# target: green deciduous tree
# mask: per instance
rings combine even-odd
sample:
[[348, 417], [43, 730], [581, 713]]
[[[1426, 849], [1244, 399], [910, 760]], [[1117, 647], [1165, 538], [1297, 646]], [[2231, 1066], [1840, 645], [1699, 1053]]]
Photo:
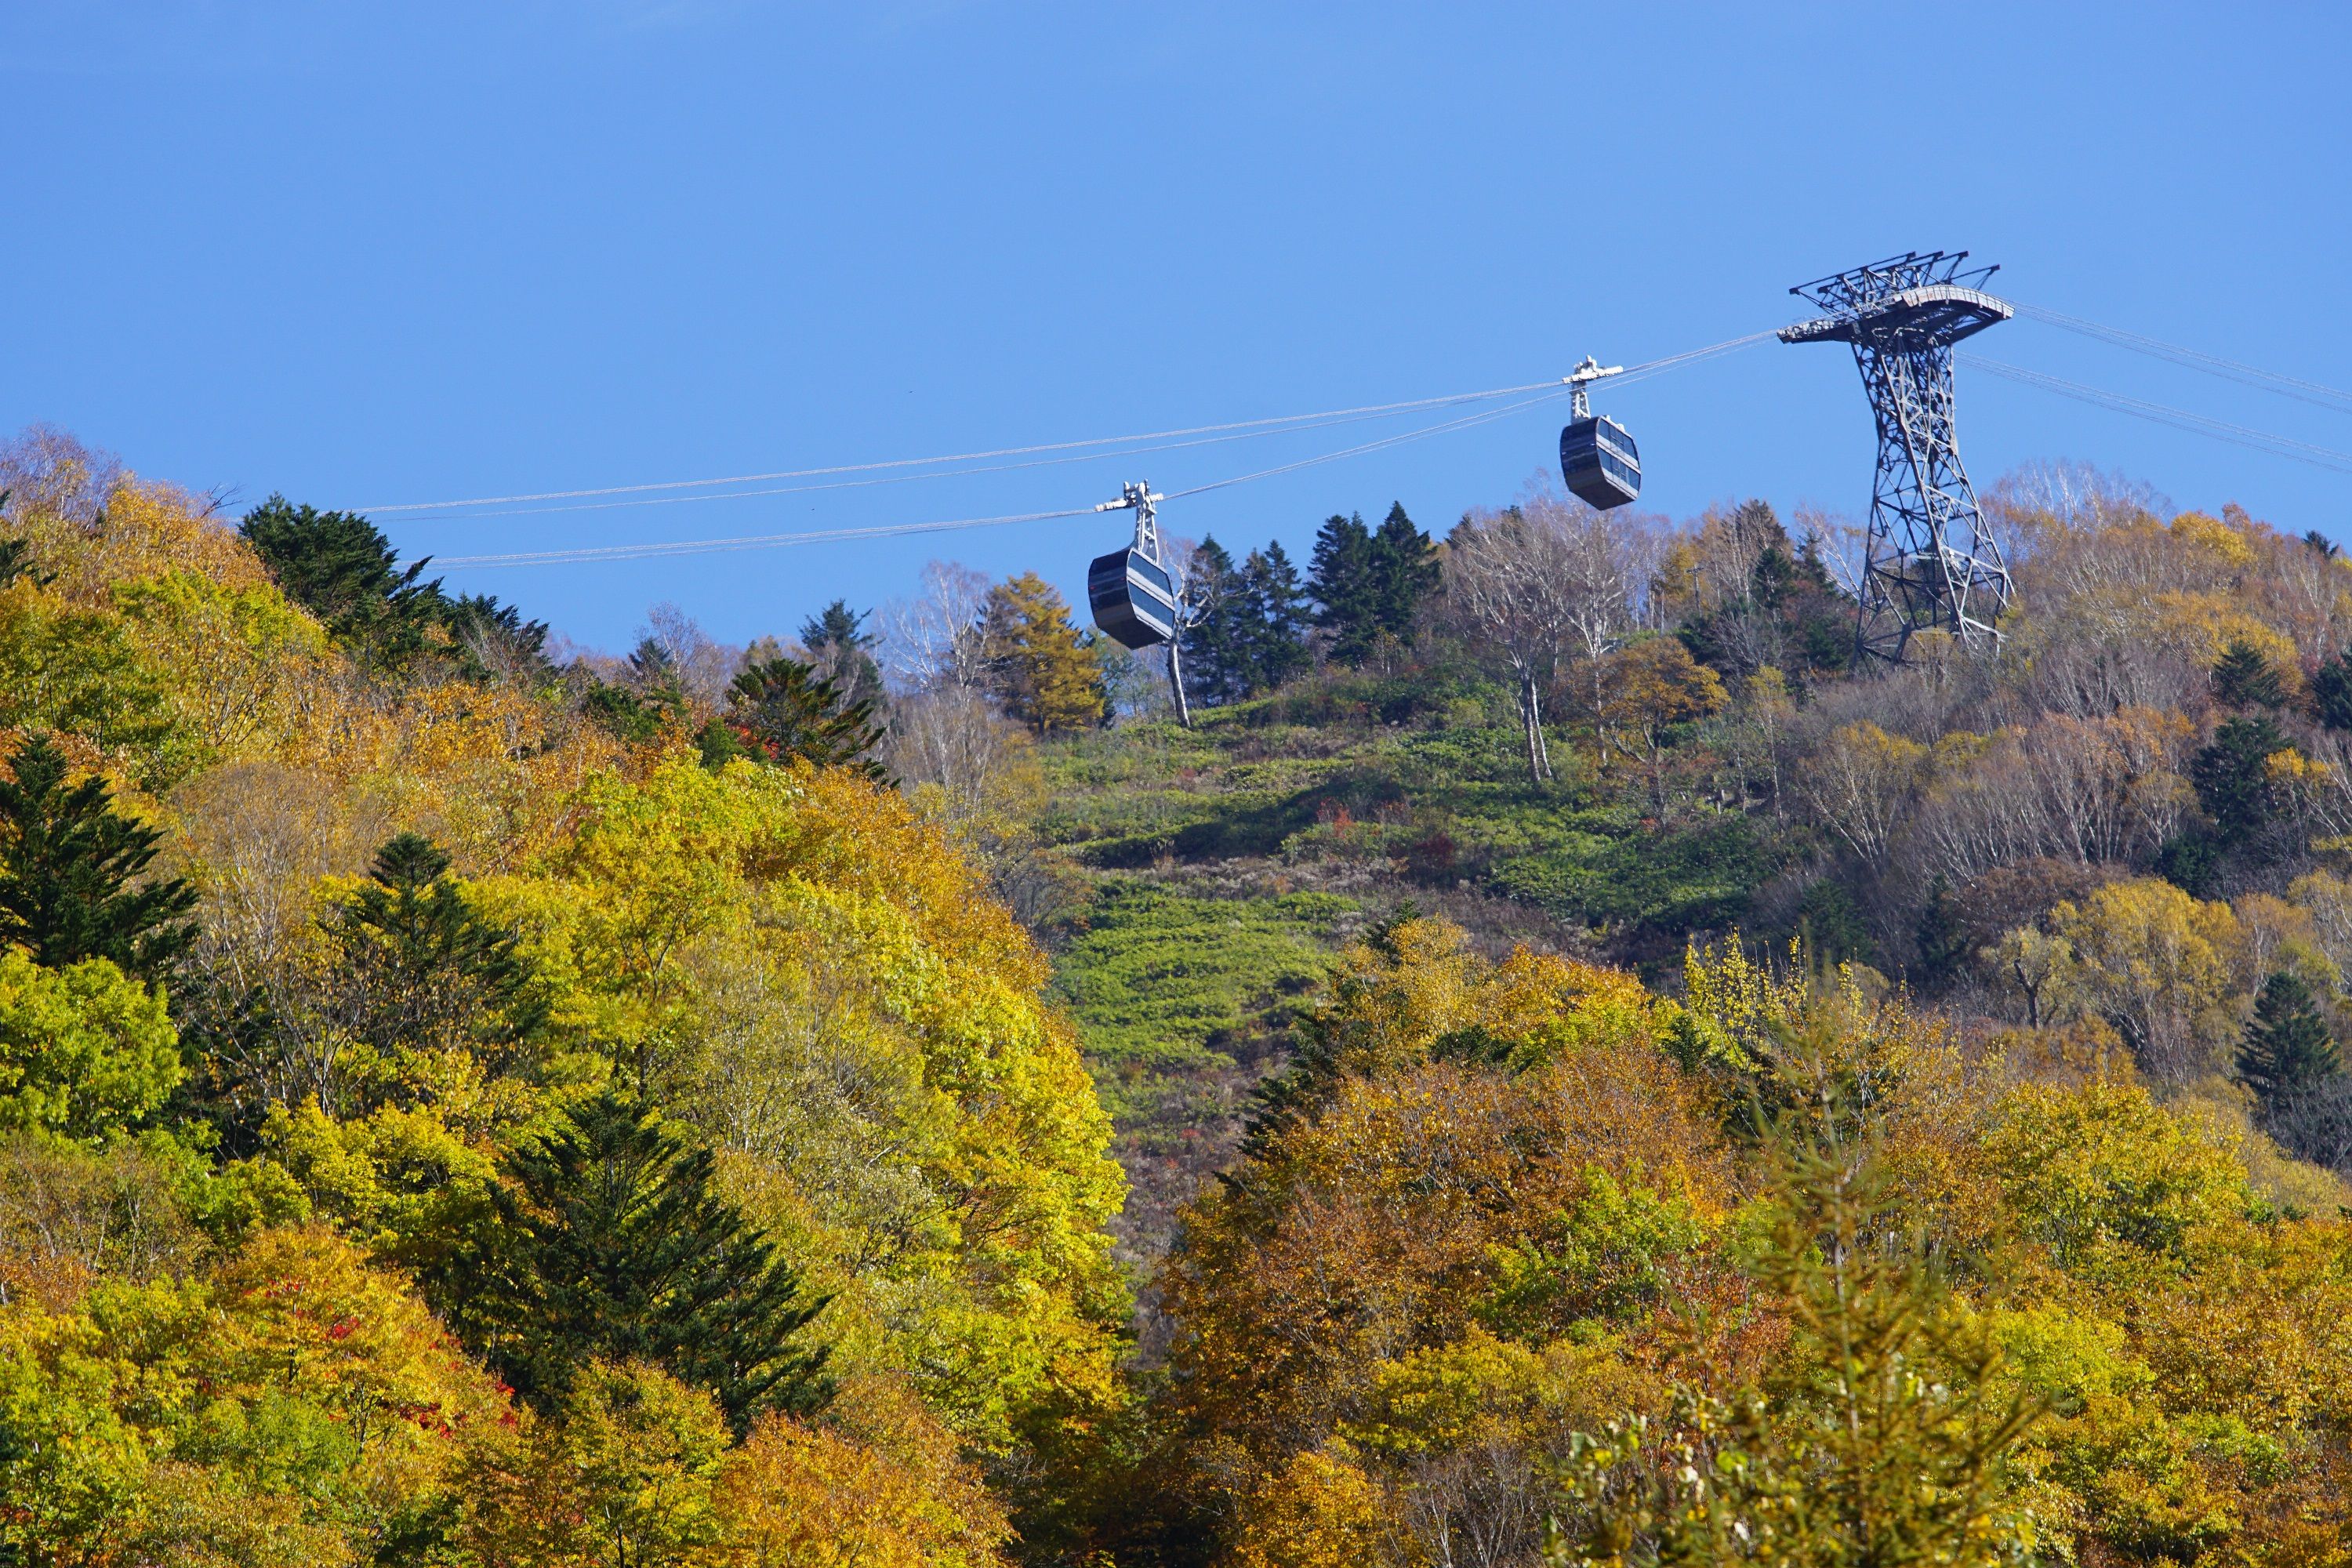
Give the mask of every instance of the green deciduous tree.
[[596, 1358], [652, 1362], [712, 1394], [740, 1430], [760, 1409], [807, 1410], [826, 1398], [823, 1350], [809, 1348], [803, 1331], [824, 1306], [739, 1210], [714, 1194], [714, 1158], [632, 1099], [609, 1089], [584, 1102], [546, 1140], [511, 1153], [490, 1199], [492, 1226], [475, 1245], [478, 1273], [460, 1310], [478, 1323], [488, 1352], [526, 1394], [551, 1409], [566, 1399], [580, 1371]]
[[0, 943], [22, 944], [43, 965], [60, 968], [89, 958], [105, 958], [141, 980], [163, 976], [192, 942], [195, 928], [183, 918], [194, 908], [197, 894], [181, 879], [132, 885], [153, 859], [162, 833], [115, 812], [106, 781], [94, 775], [68, 787], [66, 756], [47, 736], [26, 739], [9, 761], [14, 778], [0, 784]]
[[81, 1139], [100, 1138], [140, 1121], [162, 1104], [183, 1075], [178, 1039], [158, 994], [130, 978], [105, 958], [91, 958], [58, 970], [42, 967], [20, 952], [0, 951], [0, 1127], [39, 1129]]
[[1932, 1563], [1994, 1568], [2032, 1561], [2033, 1526], [2016, 1493], [2015, 1453], [2042, 1408], [2000, 1376], [2001, 1359], [1990, 1339], [1890, 1222], [1894, 1196], [1888, 1169], [1863, 1147], [1783, 1148], [1776, 1226], [1759, 1258], [1760, 1280], [1784, 1302], [1793, 1338], [1758, 1385], [1728, 1398], [1685, 1387], [1667, 1418], [1622, 1422], [1575, 1443], [1564, 1470], [1564, 1523], [1547, 1557], [1563, 1568], [1648, 1568], [1654, 1564], [1745, 1563], [1844, 1568]]

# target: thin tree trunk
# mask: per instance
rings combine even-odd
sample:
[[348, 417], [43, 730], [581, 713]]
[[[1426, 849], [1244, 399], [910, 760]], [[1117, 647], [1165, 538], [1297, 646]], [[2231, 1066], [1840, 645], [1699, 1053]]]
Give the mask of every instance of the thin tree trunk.
[[1188, 699], [1183, 686], [1178, 641], [1172, 639], [1167, 644], [1169, 679], [1181, 727], [1189, 730], [1192, 727]]
[[1519, 705], [1522, 717], [1531, 784], [1541, 784], [1550, 777], [1548, 752], [1541, 731], [1538, 692], [1531, 672], [1522, 672], [1520, 679]]

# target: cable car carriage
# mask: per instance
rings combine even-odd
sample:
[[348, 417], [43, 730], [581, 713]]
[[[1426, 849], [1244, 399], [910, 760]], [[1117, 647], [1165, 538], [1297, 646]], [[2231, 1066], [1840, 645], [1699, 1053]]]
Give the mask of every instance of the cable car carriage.
[[1141, 550], [1130, 546], [1098, 556], [1090, 563], [1087, 577], [1088, 597], [1096, 626], [1110, 638], [1133, 650], [1171, 642], [1176, 633], [1178, 619], [1175, 588], [1168, 571]]
[[1616, 367], [1603, 369], [1590, 355], [1569, 379], [1574, 389], [1571, 419], [1561, 432], [1559, 452], [1563, 479], [1570, 490], [1596, 509], [1606, 510], [1632, 502], [1640, 492], [1641, 474], [1637, 447], [1622, 426], [1610, 417], [1591, 416], [1585, 388], [1588, 382], [1619, 373]]

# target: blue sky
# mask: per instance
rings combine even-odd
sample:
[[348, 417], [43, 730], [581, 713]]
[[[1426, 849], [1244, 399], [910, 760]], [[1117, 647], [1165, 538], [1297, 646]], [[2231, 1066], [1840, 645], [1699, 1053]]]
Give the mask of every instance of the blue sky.
[[[354, 506], [644, 483], [1027, 445], [1433, 395], [1558, 376], [1586, 353], [1636, 363], [1787, 322], [1790, 284], [1906, 248], [1969, 247], [2015, 299], [2337, 386], [2352, 384], [2345, 7], [1034, 5], [776, 5], [703, 0], [383, 5], [16, 0], [0, 12], [9, 223], [0, 252], [0, 427], [47, 420], [188, 487]], [[1071, 591], [1120, 525], [1092, 518], [961, 533], [669, 560], [454, 573], [593, 645], [624, 646], [651, 603], [675, 600], [728, 640], [790, 627], [836, 593], [862, 607], [904, 592], [933, 555], [1001, 574], [1035, 567]], [[1858, 514], [1867, 507], [1871, 426], [1844, 352], [1770, 343], [1604, 397], [1643, 443], [1649, 503], [1678, 514], [1745, 495]], [[404, 552], [452, 555], [1053, 510], [1110, 497], [1129, 477], [1177, 489], [1412, 427], [1411, 421], [1041, 469], [743, 500], [460, 521], [383, 521]], [[1980, 484], [2027, 459], [2081, 458], [2143, 479], [2186, 506], [2236, 501], [2293, 531], [2352, 529], [2352, 477], [2209, 441], [1963, 371], [1962, 447]], [[1549, 408], [1171, 505], [1171, 531], [1304, 549], [1323, 515], [1402, 501], [1426, 527], [1512, 495], [1552, 459], [1559, 414]], [[2344, 451], [2352, 419], [2017, 321], [1977, 341], [1987, 355]]]

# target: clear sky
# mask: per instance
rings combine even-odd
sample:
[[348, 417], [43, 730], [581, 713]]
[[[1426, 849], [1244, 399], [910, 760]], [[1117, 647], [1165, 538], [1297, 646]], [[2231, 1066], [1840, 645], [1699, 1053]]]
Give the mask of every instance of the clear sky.
[[[0, 10], [0, 122], [10, 194], [0, 261], [0, 427], [49, 421], [187, 487], [361, 507], [848, 464], [1215, 423], [1544, 380], [1587, 353], [1632, 363], [1786, 323], [1790, 284], [1907, 248], [1970, 248], [2011, 298], [2337, 386], [2352, 385], [2352, 313], [2346, 302], [2352, 8], [2308, 5], [1058, 5], [646, 0], [299, 5], [255, 0], [14, 0]], [[651, 603], [675, 600], [727, 640], [790, 628], [835, 594], [863, 607], [903, 592], [933, 555], [1003, 574], [1034, 566], [1070, 590], [1123, 525], [1092, 518], [953, 534], [657, 561], [453, 573], [593, 644], [624, 647]], [[1648, 502], [1677, 515], [1746, 495], [1859, 514], [1868, 505], [1871, 425], [1845, 351], [1767, 344], [1603, 397], [1642, 442]], [[383, 521], [404, 551], [450, 555], [1057, 510], [1110, 497], [1129, 477], [1175, 489], [1412, 427], [1411, 421], [1008, 473], [772, 497], [451, 522]], [[2352, 477], [2206, 440], [1963, 370], [1962, 447], [1980, 484], [2027, 459], [2082, 458], [2147, 480], [2184, 506], [2235, 501], [2292, 531], [2352, 529]], [[1553, 459], [1559, 414], [1552, 407], [1171, 505], [1170, 531], [1304, 549], [1324, 514], [1403, 504], [1439, 532], [1469, 505], [1505, 501]], [[2352, 416], [2202, 376], [2021, 320], [1970, 345], [2014, 363], [2350, 451]]]

